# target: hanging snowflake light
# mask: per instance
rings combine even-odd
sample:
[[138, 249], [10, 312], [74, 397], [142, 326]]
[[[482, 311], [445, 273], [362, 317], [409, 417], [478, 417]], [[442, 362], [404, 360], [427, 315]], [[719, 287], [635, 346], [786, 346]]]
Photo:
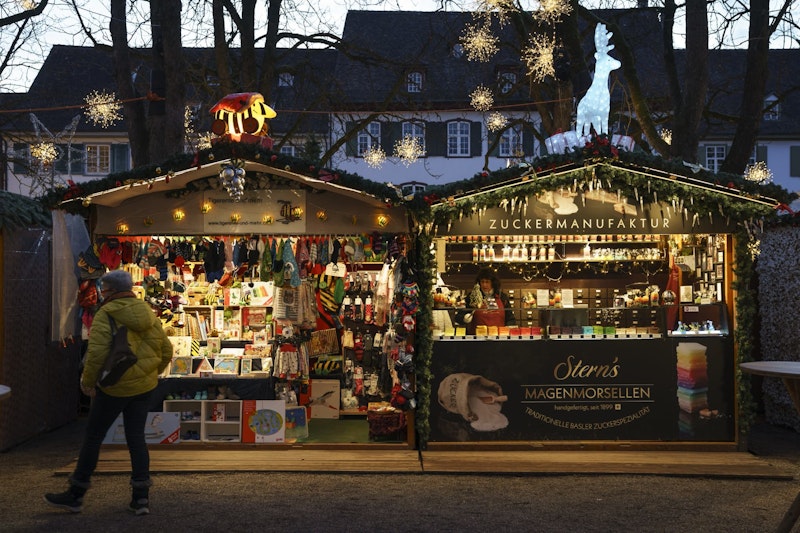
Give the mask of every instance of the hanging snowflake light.
[[381, 147], [376, 145], [370, 147], [364, 152], [363, 157], [368, 166], [372, 168], [380, 168], [385, 161], [386, 157], [385, 153]]
[[478, 0], [476, 11], [480, 16], [489, 17], [495, 14], [501, 26], [508, 22], [510, 12], [518, 10], [517, 8], [512, 0]]
[[86, 104], [83, 109], [87, 119], [97, 126], [104, 128], [114, 125], [118, 121], [123, 118], [120, 112], [121, 104], [116, 99], [115, 93], [110, 93], [94, 91], [84, 98]]
[[533, 77], [534, 81], [542, 81], [548, 76], [555, 77], [554, 60], [554, 52], [556, 45], [555, 38], [540, 34], [531, 36], [528, 45], [523, 51], [522, 58], [526, 63], [528, 70], [528, 74]]
[[471, 99], [470, 104], [476, 111], [487, 111], [493, 106], [493, 96], [491, 90], [486, 87], [481, 85], [476, 88], [470, 95]]
[[508, 123], [508, 119], [500, 112], [492, 112], [488, 117], [486, 122], [487, 128], [491, 131], [498, 131], [506, 127]]
[[44, 141], [36, 143], [30, 145], [30, 155], [44, 165], [52, 165], [58, 157], [58, 151], [54, 143]]
[[568, 0], [539, 0], [540, 9], [533, 11], [533, 15], [540, 20], [551, 23], [557, 22], [564, 16], [568, 14], [573, 10]]
[[394, 148], [394, 156], [399, 158], [403, 163], [407, 167], [417, 161], [418, 158], [424, 155], [424, 151], [419, 139], [410, 135], [406, 135], [402, 140], [396, 142]]
[[745, 170], [744, 175], [745, 179], [755, 182], [762, 185], [764, 184], [771, 183], [773, 179], [773, 175], [772, 173], [763, 161], [758, 161], [752, 165], [748, 165]]
[[17, 0], [17, 3], [21, 9], [26, 11], [28, 10], [32, 10], [36, 8], [38, 3], [36, 0]]
[[210, 132], [205, 132], [196, 134], [195, 142], [197, 150], [210, 149], [212, 145], [211, 143], [212, 135]]
[[672, 131], [668, 129], [662, 129], [660, 133], [660, 136], [662, 139], [666, 144], [671, 145], [672, 139]]
[[240, 201], [244, 193], [245, 183], [245, 176], [244, 161], [240, 160], [231, 160], [230, 164], [222, 164], [219, 174], [221, 184], [235, 201]]
[[468, 24], [465, 29], [461, 37], [461, 43], [468, 60], [473, 61], [487, 62], [499, 49], [498, 45], [499, 39], [493, 34], [488, 26], [484, 25], [483, 26]]

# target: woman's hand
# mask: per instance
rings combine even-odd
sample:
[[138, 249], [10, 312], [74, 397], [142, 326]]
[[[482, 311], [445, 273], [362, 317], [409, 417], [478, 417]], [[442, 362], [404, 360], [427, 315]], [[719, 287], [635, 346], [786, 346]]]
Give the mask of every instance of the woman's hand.
[[81, 389], [83, 393], [84, 394], [92, 398], [96, 395], [96, 391], [95, 387], [88, 387], [82, 384], [81, 385]]

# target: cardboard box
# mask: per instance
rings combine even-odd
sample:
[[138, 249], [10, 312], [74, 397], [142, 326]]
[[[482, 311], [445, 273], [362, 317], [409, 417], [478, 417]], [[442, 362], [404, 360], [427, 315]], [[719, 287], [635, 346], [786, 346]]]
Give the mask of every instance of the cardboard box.
[[284, 443], [286, 436], [286, 404], [284, 400], [242, 400], [242, 443]]
[[[145, 439], [148, 444], [170, 444], [180, 442], [180, 412], [149, 412], [145, 427]], [[126, 444], [123, 419], [122, 415], [119, 415], [108, 431], [103, 441], [103, 444]]]

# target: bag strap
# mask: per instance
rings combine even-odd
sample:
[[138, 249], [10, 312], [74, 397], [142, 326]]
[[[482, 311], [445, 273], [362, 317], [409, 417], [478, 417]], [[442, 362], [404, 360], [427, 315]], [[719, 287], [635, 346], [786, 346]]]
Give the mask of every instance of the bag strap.
[[112, 336], [116, 335], [117, 331], [117, 326], [114, 319], [113, 318], [110, 314], [108, 314], [109, 322], [111, 328], [111, 332]]

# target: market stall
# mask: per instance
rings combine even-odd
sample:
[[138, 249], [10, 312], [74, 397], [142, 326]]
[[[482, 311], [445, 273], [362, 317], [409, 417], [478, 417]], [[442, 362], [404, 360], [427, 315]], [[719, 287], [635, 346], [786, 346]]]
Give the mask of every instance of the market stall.
[[[737, 275], [751, 260], [748, 248], [750, 223], [775, 211], [778, 201], [677, 174], [625, 163], [613, 157], [577, 163], [564, 161], [545, 169], [521, 168], [513, 179], [477, 190], [462, 189], [452, 195], [431, 198], [433, 214], [427, 224], [436, 253], [432, 268], [439, 278], [435, 288], [429, 380], [430, 408], [429, 425], [419, 429], [428, 436], [428, 447], [528, 444], [532, 442], [660, 445], [693, 443], [712, 448], [736, 447], [742, 427], [737, 364], [742, 354], [738, 308], [748, 296], [739, 291]], [[469, 327], [482, 311], [473, 301], [480, 277], [487, 271], [497, 278], [509, 318]]]

